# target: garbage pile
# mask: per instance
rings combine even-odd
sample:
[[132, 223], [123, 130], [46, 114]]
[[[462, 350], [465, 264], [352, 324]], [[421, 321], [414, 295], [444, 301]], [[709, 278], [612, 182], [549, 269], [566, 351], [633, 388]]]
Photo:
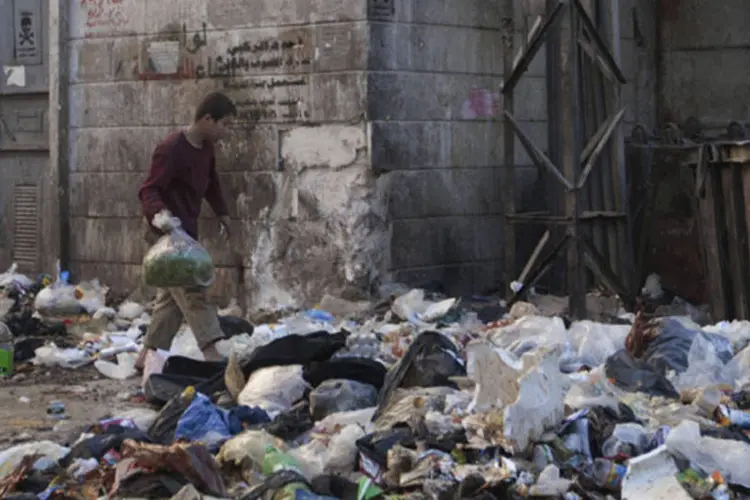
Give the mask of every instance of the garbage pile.
[[[111, 498], [372, 499], [376, 498], [499, 499], [532, 498], [595, 499], [740, 499], [749, 494], [750, 428], [750, 322], [734, 322], [700, 327], [688, 318], [627, 316], [631, 324], [608, 324], [584, 321], [568, 324], [560, 317], [542, 317], [533, 305], [521, 302], [496, 321], [486, 322], [455, 298], [430, 298], [423, 290], [410, 290], [380, 304], [353, 303], [328, 297], [314, 310], [287, 313], [274, 322], [252, 325], [241, 318], [236, 304], [220, 313], [227, 338], [218, 345], [227, 362], [205, 362], [187, 326], [169, 350], [148, 358], [143, 375], [135, 373], [134, 363], [149, 316], [148, 306], [127, 301], [114, 308], [86, 309], [90, 322], [66, 323], [65, 348], [54, 337], [35, 349], [33, 364], [76, 368], [92, 362], [103, 376], [120, 379], [142, 376], [143, 396], [152, 408], [139, 408], [93, 423], [71, 442], [28, 442], [0, 452], [0, 498]], [[9, 294], [9, 308], [29, 306]], [[54, 284], [41, 285], [34, 302]], [[20, 288], [31, 289], [35, 284], [27, 279]], [[87, 292], [72, 295], [80, 302]]]

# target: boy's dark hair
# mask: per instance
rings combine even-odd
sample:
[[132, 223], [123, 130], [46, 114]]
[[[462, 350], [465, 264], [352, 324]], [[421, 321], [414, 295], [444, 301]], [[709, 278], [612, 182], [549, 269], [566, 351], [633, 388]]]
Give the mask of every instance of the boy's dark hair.
[[204, 97], [196, 109], [195, 118], [197, 122], [208, 114], [215, 122], [228, 116], [234, 116], [238, 113], [234, 104], [230, 98], [221, 92], [213, 92]]

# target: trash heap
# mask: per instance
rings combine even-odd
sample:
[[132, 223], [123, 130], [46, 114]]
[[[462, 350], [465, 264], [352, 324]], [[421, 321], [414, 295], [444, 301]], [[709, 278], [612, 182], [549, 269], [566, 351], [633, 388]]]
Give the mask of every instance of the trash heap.
[[[750, 437], [750, 391], [750, 322], [699, 326], [687, 317], [622, 316], [618, 325], [584, 321], [568, 323], [559, 317], [544, 317], [532, 304], [518, 303], [500, 318], [487, 323], [458, 299], [427, 297], [423, 290], [410, 290], [377, 304], [354, 303], [328, 297], [314, 310], [268, 314], [277, 317], [253, 326], [241, 318], [236, 304], [219, 314], [227, 337], [219, 346], [227, 362], [203, 362], [191, 331], [186, 327], [169, 350], [149, 358], [143, 375], [135, 374], [134, 363], [149, 316], [148, 306], [127, 301], [110, 310], [103, 299], [96, 311], [87, 310], [88, 322], [65, 323], [66, 332], [36, 348], [33, 363], [76, 368], [91, 362], [106, 377], [121, 379], [142, 376], [143, 397], [149, 404], [92, 424], [70, 443], [28, 442], [0, 452], [0, 498], [109, 498], [372, 499], [376, 498], [499, 499], [530, 498], [597, 499], [741, 499], [750, 493]], [[22, 309], [28, 303], [12, 297], [6, 285], [6, 298]], [[20, 288], [29, 290], [36, 285], [28, 279]], [[37, 298], [53, 284], [36, 291]]]

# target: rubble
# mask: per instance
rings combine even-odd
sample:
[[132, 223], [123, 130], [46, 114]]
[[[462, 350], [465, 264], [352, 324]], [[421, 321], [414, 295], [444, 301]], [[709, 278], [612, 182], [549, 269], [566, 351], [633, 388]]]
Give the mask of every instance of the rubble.
[[[107, 303], [106, 288], [96, 283], [70, 284], [65, 273], [33, 280], [12, 269], [0, 276], [0, 309], [5, 333], [0, 345], [15, 360], [4, 373], [55, 368], [74, 371], [91, 364], [100, 376], [123, 382], [140, 381], [141, 391], [116, 396], [132, 406], [67, 435], [59, 426], [59, 440], [30, 441], [0, 451], [0, 492], [3, 498], [97, 498], [101, 497], [196, 498], [300, 498], [603, 499], [609, 495], [623, 499], [742, 498], [750, 489], [745, 459], [750, 460], [750, 395], [748, 391], [750, 323], [739, 322], [700, 326], [684, 316], [646, 319], [642, 314], [613, 316], [613, 324], [592, 321], [568, 322], [558, 316], [542, 316], [543, 307], [518, 302], [501, 317], [481, 320], [470, 302], [391, 285], [388, 299], [379, 303], [323, 297], [319, 307], [306, 311], [266, 311], [267, 323], [248, 324], [235, 300], [219, 314], [226, 337], [217, 348], [228, 361], [204, 362], [191, 331], [186, 326], [170, 348], [147, 358], [143, 376], [136, 374], [134, 362], [150, 318], [150, 305], [131, 300], [118, 304]], [[39, 416], [55, 428], [66, 421], [66, 404], [60, 396]], [[653, 277], [646, 289], [651, 300], [662, 296]]]

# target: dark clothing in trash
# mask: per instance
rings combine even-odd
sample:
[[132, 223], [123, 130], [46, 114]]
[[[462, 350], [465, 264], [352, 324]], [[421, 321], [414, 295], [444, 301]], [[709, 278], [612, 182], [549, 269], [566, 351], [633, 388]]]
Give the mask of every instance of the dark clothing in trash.
[[586, 416], [589, 422], [588, 426], [589, 430], [589, 444], [591, 453], [595, 457], [602, 457], [602, 445], [612, 434], [617, 424], [626, 423], [639, 423], [633, 412], [628, 406], [623, 403], [618, 403], [618, 413], [608, 407], [598, 406], [590, 408]]
[[435, 387], [442, 386], [457, 388], [456, 384], [451, 381], [450, 377], [466, 375], [466, 368], [455, 344], [441, 333], [428, 331], [421, 333], [410, 346], [403, 358], [393, 367], [387, 373], [384, 384], [378, 399], [378, 408], [373, 417], [373, 421], [377, 419], [388, 404], [394, 392], [400, 388], [423, 387]]
[[[346, 339], [349, 334], [344, 331], [334, 334], [323, 331], [304, 335], [290, 335], [276, 340], [255, 350], [249, 358], [242, 363], [242, 371], [247, 380], [252, 373], [260, 369], [274, 366], [307, 365], [314, 362], [320, 362], [328, 360], [338, 351], [346, 345]], [[212, 394], [225, 389], [224, 376], [223, 372], [196, 386], [197, 391], [207, 394]]]
[[702, 336], [712, 343], [719, 358], [726, 364], [732, 357], [731, 343], [724, 337], [688, 328], [679, 320], [672, 318], [662, 318], [650, 324], [650, 328], [657, 328], [659, 333], [653, 336], [641, 358], [635, 358], [626, 350], [619, 351], [608, 358], [605, 364], [605, 369], [607, 377], [615, 380], [616, 385], [628, 391], [636, 391], [673, 398], [679, 398], [679, 394], [665, 376], [670, 371], [681, 373], [688, 369], [688, 355], [693, 342], [697, 336]]
[[226, 366], [226, 362], [218, 361], [213, 362], [205, 361], [201, 361], [182, 356], [170, 356], [163, 365], [162, 374], [176, 375], [192, 377], [203, 379], [207, 379], [215, 376], [218, 374], [223, 374]]
[[290, 335], [276, 340], [255, 350], [248, 360], [244, 362], [242, 368], [246, 378], [259, 369], [276, 366], [305, 365], [315, 362], [327, 361], [338, 351], [346, 345], [347, 332], [341, 332], [334, 334], [323, 331], [305, 335]]
[[303, 377], [313, 388], [317, 387], [327, 380], [336, 379], [346, 379], [374, 386], [379, 390], [383, 387], [385, 377], [387, 371], [385, 367], [382, 363], [370, 359], [360, 358], [339, 358], [317, 363], [313, 363], [305, 367]]
[[144, 386], [144, 394], [146, 401], [158, 407], [162, 407], [174, 397], [178, 397], [188, 386], [196, 386], [206, 381], [204, 378], [190, 377], [185, 376], [160, 373], [150, 375]]
[[252, 335], [254, 331], [254, 327], [249, 322], [242, 318], [234, 316], [223, 316], [219, 315], [219, 323], [223, 332], [224, 332], [225, 338], [230, 338], [238, 335], [245, 334]]
[[52, 322], [48, 324], [33, 316], [35, 310], [28, 308], [19, 312], [9, 313], [4, 317], [3, 321], [15, 337], [40, 337], [63, 336], [67, 336], [67, 329], [64, 323], [60, 322]]
[[[193, 443], [178, 443], [168, 446], [140, 443], [127, 439], [122, 446], [121, 453], [122, 459], [133, 458], [136, 464], [144, 469], [178, 474], [205, 494], [222, 497], [227, 497], [227, 490], [217, 462], [204, 445]], [[182, 485], [173, 494], [180, 490]]]
[[614, 380], [616, 386], [631, 392], [642, 392], [676, 399], [680, 397], [679, 393], [665, 376], [656, 372], [645, 361], [634, 358], [627, 350], [622, 349], [608, 358], [605, 363], [605, 372], [608, 379]]
[[671, 318], [661, 318], [657, 323], [658, 333], [649, 344], [642, 359], [657, 373], [663, 375], [672, 370], [678, 373], [684, 372], [688, 367], [688, 354], [695, 338], [699, 335], [707, 339], [714, 345], [718, 357], [725, 363], [729, 362], [733, 355], [731, 343], [728, 339], [722, 336], [703, 332], [699, 330], [693, 330], [685, 326], [681, 321]]
[[416, 449], [416, 443], [413, 432], [410, 428], [403, 426], [387, 430], [376, 432], [363, 437], [356, 442], [359, 452], [382, 467], [387, 469], [387, 461], [388, 451], [396, 445], [400, 445], [407, 448]]
[[111, 450], [120, 451], [122, 445], [125, 440], [133, 440], [137, 442], [144, 442], [148, 443], [152, 442], [146, 433], [138, 429], [116, 425], [109, 425], [105, 431], [100, 434], [95, 435], [80, 442], [73, 446], [70, 452], [60, 460], [60, 464], [64, 467], [68, 467], [77, 459], [86, 459], [93, 458], [100, 460], [105, 454]]
[[266, 431], [275, 436], [286, 441], [291, 441], [313, 428], [314, 424], [310, 412], [309, 402], [305, 401], [301, 401], [290, 409], [278, 415], [271, 423], [264, 427]]

